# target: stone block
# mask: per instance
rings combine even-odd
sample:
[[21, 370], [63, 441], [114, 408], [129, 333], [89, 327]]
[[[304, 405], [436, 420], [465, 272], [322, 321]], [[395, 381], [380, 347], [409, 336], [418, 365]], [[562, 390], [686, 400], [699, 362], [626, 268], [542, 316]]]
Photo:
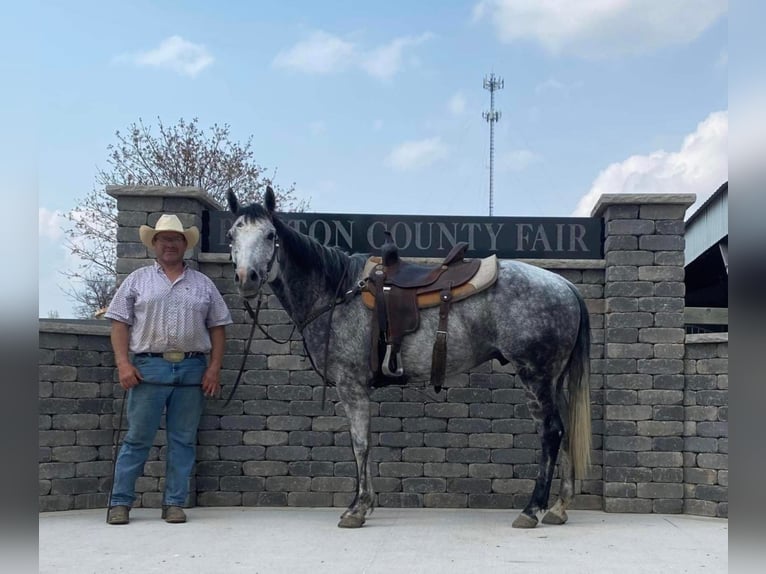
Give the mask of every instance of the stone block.
[[653, 380], [651, 375], [645, 374], [625, 373], [623, 374], [610, 374], [606, 375], [606, 388], [611, 389], [628, 389], [632, 390], [651, 389]]
[[266, 478], [255, 476], [224, 476], [220, 478], [220, 491], [239, 492], [259, 492], [265, 490], [265, 486]]
[[423, 463], [405, 462], [381, 462], [379, 465], [379, 475], [385, 477], [403, 478], [423, 476]]
[[697, 455], [697, 465], [701, 468], [708, 468], [718, 470], [729, 470], [729, 455], [724, 454], [701, 453]]
[[266, 426], [267, 430], [280, 431], [307, 430], [311, 429], [312, 423], [311, 417], [307, 416], [277, 415], [272, 416], [268, 416], [266, 420]]
[[656, 252], [659, 251], [683, 251], [685, 247], [685, 240], [683, 236], [679, 235], [645, 235], [639, 238], [639, 249]]
[[402, 483], [402, 489], [404, 493], [415, 493], [424, 494], [434, 492], [446, 492], [446, 479], [433, 477], [414, 477], [412, 478], [403, 478]]
[[674, 359], [682, 359], [685, 351], [685, 345], [680, 343], [660, 343], [654, 345], [654, 357], [659, 359], [663, 358]]
[[[638, 267], [638, 279], [641, 281], [649, 281], [655, 283], [670, 283], [668, 282], [681, 283], [684, 281], [684, 268], [680, 266], [662, 266], [653, 265], [649, 266], [642, 266]], [[660, 294], [656, 292], [652, 294]]]
[[656, 437], [661, 436], [665, 437], [670, 436], [680, 436], [683, 432], [683, 423], [680, 421], [638, 421], [638, 434], [644, 436]]
[[[606, 328], [641, 328], [650, 327], [653, 323], [653, 315], [649, 312], [610, 312], [606, 317]], [[609, 301], [607, 299], [607, 307]]]
[[606, 236], [617, 235], [636, 235], [640, 236], [648, 234], [654, 233], [655, 229], [654, 221], [643, 219], [621, 219], [606, 222]]
[[[242, 463], [242, 472], [248, 476], [280, 476], [288, 474], [288, 463], [283, 461], [265, 460], [259, 461], [249, 461]], [[304, 464], [320, 464], [312, 461], [311, 463]], [[328, 464], [332, 467], [332, 463], [321, 463]], [[299, 464], [290, 462], [290, 464]]]
[[612, 436], [604, 437], [604, 447], [606, 450], [627, 451], [649, 451], [652, 447], [652, 442], [649, 437], [637, 436], [632, 437]]
[[624, 358], [608, 358], [606, 361], [606, 372], [608, 375], [617, 374], [635, 373], [636, 369], [636, 359]]
[[468, 470], [469, 477], [474, 478], [494, 479], [499, 478], [514, 478], [514, 470], [511, 465], [491, 463], [474, 463], [469, 465]]
[[[679, 359], [638, 359], [637, 364], [638, 373], [654, 374], [654, 375], [683, 373], [683, 361]], [[642, 336], [639, 332], [639, 338]]]
[[425, 405], [424, 412], [425, 416], [437, 418], [446, 418], [451, 419], [460, 418], [464, 418], [468, 416], [469, 408], [467, 404], [445, 403], [427, 403]]
[[627, 513], [651, 513], [652, 509], [652, 502], [650, 499], [636, 498], [627, 498], [605, 497], [604, 500], [604, 512]]
[[681, 328], [667, 328], [649, 327], [640, 330], [639, 335], [639, 342], [648, 343], [682, 344], [685, 342], [685, 331]]
[[654, 352], [653, 345], [645, 343], [618, 343], [610, 342], [606, 344], [606, 358], [631, 358], [635, 359], [650, 358], [654, 357]]
[[648, 281], [620, 281], [616, 282], [606, 282], [604, 290], [604, 296], [608, 298], [611, 297], [649, 297], [653, 295], [653, 284]]
[[488, 419], [462, 418], [451, 418], [448, 422], [447, 431], [453, 433], [482, 433], [491, 432], [491, 421]]
[[403, 462], [444, 462], [446, 456], [445, 449], [432, 447], [408, 447], [403, 449], [401, 454]]
[[604, 243], [604, 252], [607, 253], [614, 251], [623, 251], [638, 250], [638, 238], [634, 235], [611, 235], [606, 237]]
[[422, 508], [423, 504], [422, 495], [415, 493], [408, 493], [388, 492], [386, 493], [380, 493], [378, 497], [378, 504], [382, 507], [407, 508]]
[[38, 371], [38, 377], [40, 381], [58, 382], [71, 381], [77, 381], [77, 368], [73, 366], [61, 365], [40, 365]]
[[[605, 419], [610, 420], [649, 420], [652, 416], [652, 407], [648, 405], [632, 405], [628, 406], [618, 405], [606, 405], [605, 410]], [[617, 449], [621, 450], [625, 449]]]
[[486, 448], [461, 448], [457, 449], [451, 448], [446, 448], [446, 461], [453, 463], [486, 463], [490, 461], [490, 449]]
[[682, 390], [684, 387], [685, 376], [682, 374], [658, 374], [654, 376], [654, 381], [653, 385], [655, 389]]
[[490, 462], [502, 464], [530, 464], [539, 462], [538, 451], [533, 449], [514, 448], [510, 449], [491, 449]]
[[685, 421], [685, 407], [681, 405], [675, 405], [671, 406], [663, 405], [653, 405], [653, 419], [657, 421]]
[[682, 314], [684, 309], [684, 299], [681, 297], [647, 297], [639, 299], [639, 311], [653, 313], [670, 313], [674, 312]]
[[[471, 494], [485, 494], [492, 491], [492, 481], [488, 479], [467, 478], [457, 477], [455, 478], [447, 478], [447, 492]], [[467, 473], [467, 466], [466, 468], [466, 475]]]
[[445, 462], [425, 462], [423, 465], [423, 476], [432, 477], [443, 477], [448, 478], [463, 477], [467, 477], [469, 465], [467, 463]]
[[654, 255], [651, 251], [638, 250], [634, 251], [613, 251], [605, 253], [605, 258], [606, 268], [617, 265], [622, 266], [631, 266], [652, 265], [654, 261]]
[[424, 445], [429, 447], [454, 448], [460, 448], [467, 447], [468, 443], [468, 435], [463, 433], [439, 432], [441, 433], [424, 433]]
[[288, 505], [287, 497], [287, 493], [281, 492], [246, 492], [241, 495], [243, 506], [274, 507], [284, 507]]
[[637, 424], [633, 421], [605, 421], [605, 431], [608, 436], [635, 436], [637, 433]]
[[684, 297], [686, 292], [685, 284], [681, 281], [666, 281], [662, 282], [654, 283], [654, 295], [660, 297]]

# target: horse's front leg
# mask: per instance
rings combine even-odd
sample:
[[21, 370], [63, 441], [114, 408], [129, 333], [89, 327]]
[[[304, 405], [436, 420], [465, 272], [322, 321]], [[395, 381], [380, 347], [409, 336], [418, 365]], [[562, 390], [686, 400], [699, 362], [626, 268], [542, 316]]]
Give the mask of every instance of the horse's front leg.
[[350, 431], [351, 439], [357, 471], [357, 490], [355, 498], [347, 509], [341, 516], [338, 526], [345, 528], [359, 528], [365, 523], [366, 515], [372, 512], [374, 501], [374, 493], [372, 489], [369, 465], [370, 435], [370, 410], [369, 399], [366, 388], [361, 384], [353, 382], [344, 382], [337, 385], [338, 394], [346, 412], [350, 425]]

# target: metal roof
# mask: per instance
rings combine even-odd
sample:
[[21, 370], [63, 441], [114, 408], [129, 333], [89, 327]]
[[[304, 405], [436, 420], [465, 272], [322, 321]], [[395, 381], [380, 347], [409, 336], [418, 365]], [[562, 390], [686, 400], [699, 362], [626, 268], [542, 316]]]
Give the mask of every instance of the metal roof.
[[696, 259], [708, 249], [728, 236], [728, 182], [726, 182], [717, 189], [685, 223], [685, 264], [687, 265]]

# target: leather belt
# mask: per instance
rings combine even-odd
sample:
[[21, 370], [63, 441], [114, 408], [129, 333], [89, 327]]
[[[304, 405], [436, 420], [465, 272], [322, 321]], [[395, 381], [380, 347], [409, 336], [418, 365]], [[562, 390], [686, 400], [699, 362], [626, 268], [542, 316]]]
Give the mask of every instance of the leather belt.
[[204, 352], [194, 352], [172, 351], [167, 351], [162, 353], [136, 353], [134, 357], [160, 357], [169, 362], [176, 363], [188, 358], [203, 356]]

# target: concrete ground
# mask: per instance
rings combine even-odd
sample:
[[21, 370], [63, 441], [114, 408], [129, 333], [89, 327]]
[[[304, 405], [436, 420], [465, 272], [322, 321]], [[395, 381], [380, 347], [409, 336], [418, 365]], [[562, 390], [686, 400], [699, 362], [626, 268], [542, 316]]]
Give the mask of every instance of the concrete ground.
[[359, 574], [426, 573], [430, 574], [531, 572], [580, 573], [722, 573], [728, 571], [728, 520], [684, 515], [639, 514], [613, 514], [596, 511], [570, 511], [569, 523], [563, 526], [540, 525], [532, 530], [513, 529], [510, 524], [519, 511], [498, 510], [377, 508], [362, 529], [350, 530], [336, 527], [341, 508], [188, 508], [188, 523], [171, 526], [160, 519], [160, 509], [133, 509], [129, 526], [107, 526], [104, 509], [41, 513], [39, 517], [39, 573], [103, 574], [117, 572], [205, 574], [234, 573], [262, 574], [288, 572], [292, 574], [312, 573]]

